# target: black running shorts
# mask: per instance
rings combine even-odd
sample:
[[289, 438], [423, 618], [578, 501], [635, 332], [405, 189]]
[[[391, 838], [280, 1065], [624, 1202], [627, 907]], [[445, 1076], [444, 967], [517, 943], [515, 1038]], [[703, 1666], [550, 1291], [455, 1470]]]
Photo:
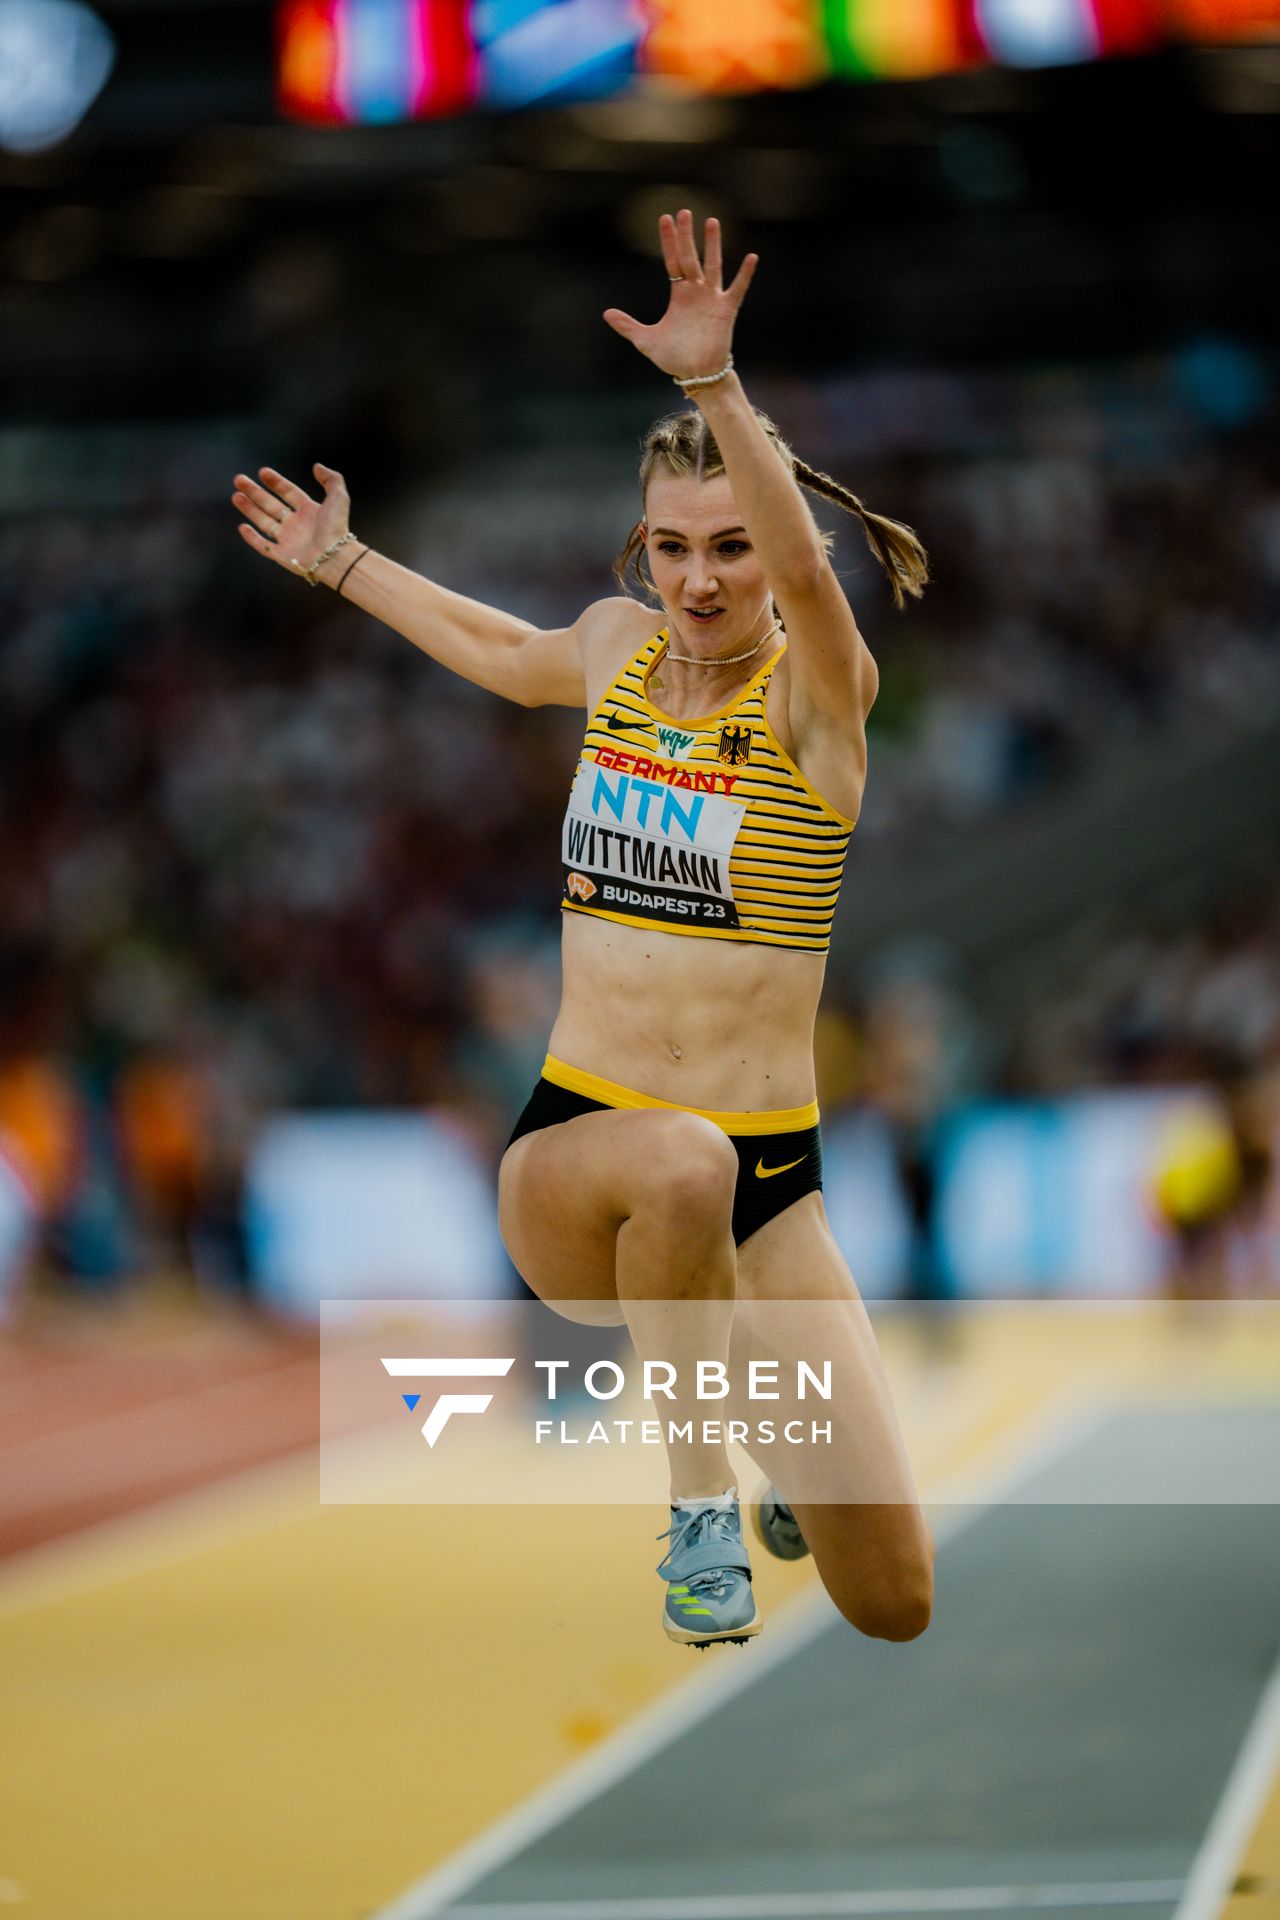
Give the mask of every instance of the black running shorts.
[[[754, 1233], [805, 1195], [822, 1189], [822, 1159], [820, 1125], [816, 1124], [774, 1132], [737, 1133], [729, 1127], [723, 1128], [736, 1150], [739, 1162], [731, 1229], [739, 1247]], [[617, 1110], [620, 1103], [596, 1098], [560, 1085], [544, 1076], [538, 1081], [529, 1100], [516, 1123], [508, 1145], [527, 1134], [596, 1111]], [[662, 1103], [643, 1103], [640, 1111]], [[752, 1118], [767, 1120], [767, 1114]]]

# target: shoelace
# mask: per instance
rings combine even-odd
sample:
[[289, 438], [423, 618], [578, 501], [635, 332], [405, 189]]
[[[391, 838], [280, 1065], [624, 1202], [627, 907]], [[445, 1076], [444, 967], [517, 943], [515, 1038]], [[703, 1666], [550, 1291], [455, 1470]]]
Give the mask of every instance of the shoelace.
[[[733, 1510], [707, 1507], [695, 1509], [658, 1535], [655, 1539], [670, 1538], [671, 1545], [656, 1570], [660, 1575], [667, 1571], [670, 1560], [687, 1545], [698, 1547], [719, 1540], [738, 1542], [733, 1527]], [[691, 1592], [708, 1592], [720, 1597], [727, 1589], [737, 1570], [712, 1568], [689, 1577], [687, 1583]]]

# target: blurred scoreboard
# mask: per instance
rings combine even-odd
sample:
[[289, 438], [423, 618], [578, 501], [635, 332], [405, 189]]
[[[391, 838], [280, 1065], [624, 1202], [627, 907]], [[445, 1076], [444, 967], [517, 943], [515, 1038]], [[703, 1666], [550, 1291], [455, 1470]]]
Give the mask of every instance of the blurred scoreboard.
[[282, 0], [277, 10], [277, 94], [285, 117], [318, 124], [369, 124], [603, 98], [638, 88], [696, 95], [736, 94], [805, 87], [830, 78], [912, 78], [988, 64], [1051, 66], [1148, 51], [1178, 40], [1218, 42], [1280, 38], [1280, 0]]

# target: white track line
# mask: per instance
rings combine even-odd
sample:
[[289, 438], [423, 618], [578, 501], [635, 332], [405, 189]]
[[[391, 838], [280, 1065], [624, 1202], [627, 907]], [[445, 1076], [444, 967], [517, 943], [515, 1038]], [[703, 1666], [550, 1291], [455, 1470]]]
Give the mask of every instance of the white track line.
[[452, 1910], [459, 1920], [841, 1920], [845, 1917], [975, 1913], [979, 1914], [1115, 1906], [1170, 1906], [1182, 1892], [1184, 1883], [1180, 1880], [900, 1889], [853, 1893], [708, 1896], [691, 1898], [566, 1901], [458, 1906]]
[[1280, 1663], [1276, 1664], [1195, 1860], [1175, 1920], [1217, 1920], [1230, 1894], [1238, 1867], [1280, 1765]]
[[[822, 1588], [814, 1586], [769, 1619], [767, 1632], [744, 1649], [702, 1656], [717, 1659], [717, 1667], [704, 1669], [671, 1689], [616, 1732], [422, 1878], [369, 1920], [429, 1920], [446, 1913], [470, 1887], [661, 1751], [720, 1706], [790, 1658], [841, 1618]], [[991, 1473], [981, 1496], [974, 1494], [971, 1506], [948, 1507], [931, 1519], [936, 1542], [940, 1547], [1043, 1466], [1067, 1453], [1104, 1424], [1109, 1410], [1092, 1399], [1084, 1400], [1073, 1385], [1049, 1401], [1002, 1449], [1007, 1464]]]

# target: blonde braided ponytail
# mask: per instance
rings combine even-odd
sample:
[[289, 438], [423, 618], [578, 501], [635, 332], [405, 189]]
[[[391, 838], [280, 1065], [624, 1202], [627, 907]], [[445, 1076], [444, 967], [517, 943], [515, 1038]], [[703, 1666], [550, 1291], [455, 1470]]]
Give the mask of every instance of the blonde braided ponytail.
[[792, 470], [797, 483], [809, 491], [830, 500], [861, 520], [868, 545], [888, 577], [896, 607], [902, 609], [907, 594], [919, 599], [928, 580], [928, 557], [917, 535], [909, 526], [870, 511], [858, 497], [824, 472], [813, 469], [793, 455]]

